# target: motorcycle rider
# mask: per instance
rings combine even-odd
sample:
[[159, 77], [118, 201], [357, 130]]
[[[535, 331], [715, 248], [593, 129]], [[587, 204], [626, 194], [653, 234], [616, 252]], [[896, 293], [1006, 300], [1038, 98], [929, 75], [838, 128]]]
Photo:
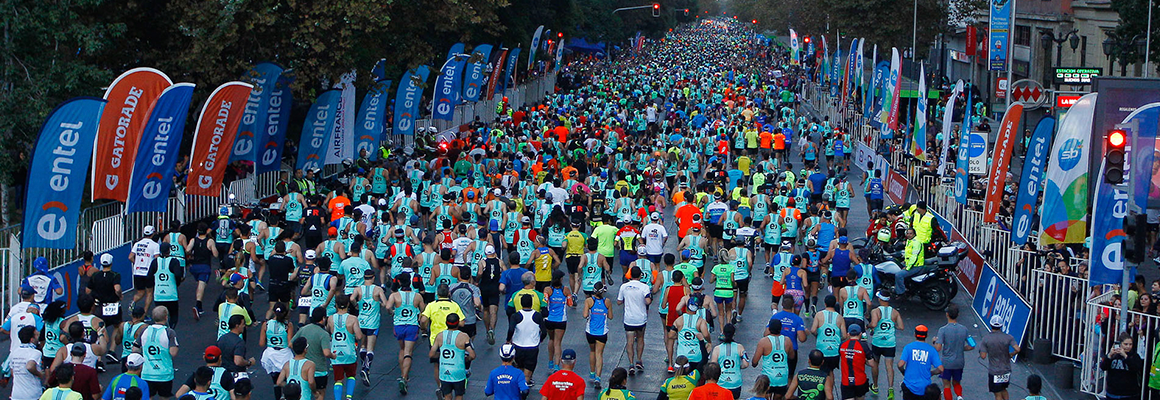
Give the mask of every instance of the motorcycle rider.
[[906, 293], [905, 283], [908, 278], [925, 272], [930, 269], [924, 265], [924, 243], [917, 236], [915, 228], [908, 228], [906, 232], [907, 239], [904, 251], [904, 263], [902, 270], [895, 275], [895, 293], [900, 296]]

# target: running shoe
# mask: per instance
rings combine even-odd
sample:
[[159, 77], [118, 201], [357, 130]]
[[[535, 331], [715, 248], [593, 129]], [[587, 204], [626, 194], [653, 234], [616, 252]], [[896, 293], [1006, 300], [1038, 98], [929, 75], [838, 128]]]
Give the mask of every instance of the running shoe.
[[736, 322], [734, 323], [739, 324], [743, 322], [743, 318], [741, 314], [737, 313], [735, 313], [735, 317], [734, 318]]
[[672, 374], [676, 373], [675, 372], [675, 370], [673, 366], [671, 364], [667, 369], [667, 373]]
[[106, 360], [111, 363], [117, 364], [121, 363], [118, 357], [112, 353], [108, 353], [107, 355], [106, 353]]
[[400, 394], [405, 395], [407, 394], [407, 384], [406, 380], [400, 377], [399, 379], [398, 377], [398, 385]]
[[435, 391], [437, 400], [443, 400], [444, 398], [441, 388], [437, 388]]
[[636, 374], [636, 370], [634, 367], [630, 366], [627, 370], [628, 374], [630, 375], [634, 375]]
[[601, 389], [602, 391], [601, 379], [598, 377], [596, 377], [593, 383], [594, 387], [598, 393]]
[[594, 372], [590, 372], [589, 375], [589, 380], [594, 382], [598, 379], [597, 378]]
[[195, 306], [191, 308], [193, 308], [193, 314], [192, 314], [194, 319], [199, 322], [201, 317], [202, 311]]
[[556, 365], [553, 361], [549, 361], [548, 364], [548, 369], [553, 372], [557, 371], [556, 370]]
[[369, 374], [369, 370], [368, 369], [364, 367], [361, 371], [361, 373], [362, 383], [366, 386], [370, 386]]
[[639, 374], [640, 373], [643, 374], [644, 372], [644, 368], [643, 363], [638, 361], [635, 366], [635, 368]]
[[494, 330], [488, 330], [487, 335], [487, 341], [489, 345], [494, 345], [495, 343], [495, 334]]
[[878, 392], [878, 385], [876, 384], [871, 384], [870, 388], [869, 386], [869, 391], [872, 393], [877, 394]]
[[894, 400], [895, 397], [894, 390], [893, 388], [889, 388], [887, 394], [887, 400]]

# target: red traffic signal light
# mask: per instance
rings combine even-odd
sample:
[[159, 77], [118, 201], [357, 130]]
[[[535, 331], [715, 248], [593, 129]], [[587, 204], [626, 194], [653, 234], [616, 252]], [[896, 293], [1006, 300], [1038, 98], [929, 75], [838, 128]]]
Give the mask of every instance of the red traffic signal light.
[[1108, 143], [1110, 147], [1117, 148], [1123, 148], [1127, 141], [1127, 137], [1126, 133], [1122, 130], [1117, 129], [1109, 132], [1108, 137]]
[[803, 40], [805, 44], [811, 43], [810, 42], [810, 37], [805, 37]]
[[753, 20], [752, 21], [753, 24], [757, 24], [757, 20], [755, 19]]
[[1128, 140], [1127, 133], [1121, 129], [1108, 130], [1105, 141], [1106, 143], [1105, 158], [1104, 179], [1106, 183], [1113, 184], [1122, 184], [1124, 181], [1124, 174], [1126, 155], [1126, 145]]
[[660, 6], [658, 3], [654, 3], [653, 5], [653, 9], [656, 10], [658, 10]]
[[558, 37], [561, 38], [563, 37], [563, 33], [562, 32], [558, 32]]
[[653, 4], [652, 13], [654, 18], [660, 16], [660, 12], [659, 10], [660, 6], [658, 2]]

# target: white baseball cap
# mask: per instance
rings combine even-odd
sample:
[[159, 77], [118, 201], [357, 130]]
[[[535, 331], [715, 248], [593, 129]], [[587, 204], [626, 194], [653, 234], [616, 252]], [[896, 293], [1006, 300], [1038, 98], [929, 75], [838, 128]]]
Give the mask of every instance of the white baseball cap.
[[135, 368], [140, 367], [144, 364], [145, 360], [141, 354], [135, 353], [131, 353], [126, 359], [126, 366], [129, 368]]
[[100, 257], [100, 265], [104, 266], [105, 265], [110, 265], [114, 262], [114, 258], [111, 254], [105, 253], [107, 254], [102, 254]]
[[305, 255], [305, 259], [312, 260], [316, 258], [316, 251], [314, 250], [306, 250]]
[[496, 253], [494, 246], [490, 245], [487, 245], [485, 248], [485, 254], [488, 255], [492, 255]]
[[651, 220], [656, 221], [660, 219], [660, 213], [658, 212], [652, 212], [650, 216]]
[[1002, 316], [998, 315], [993, 315], [990, 319], [990, 326], [993, 328], [1002, 328], [1002, 327], [1005, 322], [1004, 318]]
[[148, 225], [143, 228], [142, 234], [143, 232], [143, 235], [150, 235], [154, 234], [154, 228], [152, 225]]

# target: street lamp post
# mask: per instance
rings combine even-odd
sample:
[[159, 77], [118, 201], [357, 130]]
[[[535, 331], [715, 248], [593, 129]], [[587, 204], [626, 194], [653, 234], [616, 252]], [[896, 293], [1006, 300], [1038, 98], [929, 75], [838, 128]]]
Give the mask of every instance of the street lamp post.
[[[1103, 41], [1102, 45], [1104, 54], [1111, 60], [1113, 55], [1117, 55], [1120, 60], [1121, 66], [1121, 76], [1126, 76], [1126, 71], [1127, 63], [1125, 60], [1125, 54], [1132, 50], [1133, 44], [1137, 54], [1146, 53], [1148, 48], [1148, 44], [1145, 40], [1141, 40], [1140, 35], [1134, 35], [1130, 40], [1125, 40], [1114, 32], [1106, 32], [1108, 38]], [[1114, 65], [1114, 60], [1109, 67], [1109, 71]]]
[[[1058, 67], [1062, 66], [1061, 55], [1062, 57], [1062, 44], [1067, 41], [1074, 52], [1079, 46], [1080, 39], [1077, 33], [1079, 29], [1073, 29], [1062, 35], [1056, 35], [1054, 31], [1044, 30], [1041, 37], [1045, 52], [1050, 50], [1051, 43], [1054, 42], [1056, 46], [1056, 55], [1055, 66]], [[1045, 65], [1045, 83], [1050, 77], [1049, 73]], [[1059, 85], [1057, 82], [1054, 89], [1059, 90]], [[1046, 60], [1050, 60], [1049, 56]]]

